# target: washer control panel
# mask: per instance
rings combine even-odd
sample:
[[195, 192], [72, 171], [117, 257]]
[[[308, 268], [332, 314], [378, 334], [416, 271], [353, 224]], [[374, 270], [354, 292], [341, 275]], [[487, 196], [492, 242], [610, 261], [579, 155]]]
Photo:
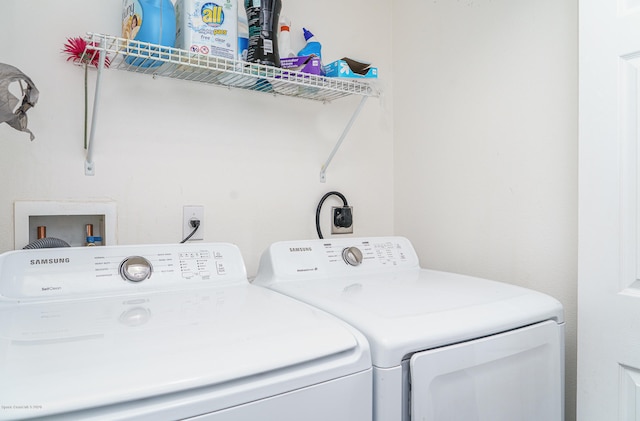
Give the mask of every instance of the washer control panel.
[[6, 298], [11, 299], [94, 295], [104, 293], [136, 292], [174, 289], [204, 284], [213, 285], [234, 283], [248, 283], [243, 259], [237, 247], [226, 243], [194, 244], [171, 245], [81, 247], [14, 251], [0, 255], [0, 299]]

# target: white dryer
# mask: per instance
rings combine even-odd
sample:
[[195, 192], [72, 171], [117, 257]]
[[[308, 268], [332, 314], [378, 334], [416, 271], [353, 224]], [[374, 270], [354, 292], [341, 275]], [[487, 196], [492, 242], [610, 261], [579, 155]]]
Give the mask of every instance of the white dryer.
[[0, 256], [0, 419], [95, 420], [168, 420], [187, 419], [237, 421], [252, 420], [315, 420], [370, 421], [372, 413], [370, 354], [367, 341], [358, 331], [331, 315], [283, 295], [249, 284], [239, 250], [231, 244], [125, 246], [49, 249], [8, 252]]
[[403, 237], [379, 237], [282, 242], [271, 245], [263, 255], [254, 283], [296, 298], [338, 316], [363, 332], [370, 342], [374, 371], [374, 419], [378, 421], [515, 421], [556, 421], [564, 419], [564, 327], [562, 306], [558, 301], [544, 294], [512, 285], [455, 274], [421, 269], [413, 245]]

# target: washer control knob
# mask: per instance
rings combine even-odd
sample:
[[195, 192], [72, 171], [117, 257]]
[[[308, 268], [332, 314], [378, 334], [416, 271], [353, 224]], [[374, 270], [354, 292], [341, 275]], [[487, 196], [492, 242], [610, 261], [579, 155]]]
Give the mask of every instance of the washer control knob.
[[356, 247], [348, 247], [342, 250], [342, 254], [343, 260], [349, 265], [353, 266], [357, 266], [361, 264], [363, 259], [362, 252]]
[[135, 282], [140, 282], [150, 277], [153, 270], [151, 263], [146, 258], [139, 256], [127, 257], [120, 265], [119, 272], [122, 278], [128, 281]]

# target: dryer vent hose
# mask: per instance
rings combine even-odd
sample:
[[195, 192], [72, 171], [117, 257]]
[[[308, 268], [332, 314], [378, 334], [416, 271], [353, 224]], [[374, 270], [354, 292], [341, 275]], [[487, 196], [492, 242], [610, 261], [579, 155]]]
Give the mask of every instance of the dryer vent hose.
[[57, 238], [51, 237], [47, 237], [45, 238], [39, 239], [32, 242], [25, 246], [23, 249], [35, 249], [48, 248], [52, 248], [71, 247], [68, 243], [63, 240]]

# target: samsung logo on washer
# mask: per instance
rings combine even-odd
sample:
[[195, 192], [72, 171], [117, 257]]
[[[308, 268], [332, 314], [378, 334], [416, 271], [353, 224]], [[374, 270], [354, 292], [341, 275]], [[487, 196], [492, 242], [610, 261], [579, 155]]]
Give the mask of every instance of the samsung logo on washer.
[[35, 265], [42, 265], [61, 264], [70, 263], [70, 259], [68, 258], [50, 258], [48, 259], [34, 259], [30, 260], [30, 265], [34, 266]]
[[309, 247], [290, 247], [289, 250], [291, 252], [311, 252], [313, 248]]

